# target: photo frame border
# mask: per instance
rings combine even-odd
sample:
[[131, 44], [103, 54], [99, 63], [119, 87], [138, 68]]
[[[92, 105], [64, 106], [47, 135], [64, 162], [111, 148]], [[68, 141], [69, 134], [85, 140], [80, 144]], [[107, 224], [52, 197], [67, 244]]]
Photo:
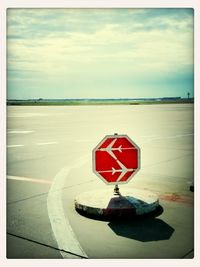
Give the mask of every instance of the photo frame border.
[[[154, 266], [166, 265], [186, 267], [199, 265], [200, 261], [200, 232], [199, 228], [200, 222], [200, 197], [200, 179], [199, 181], [200, 173], [199, 169], [200, 155], [200, 148], [199, 144], [200, 134], [200, 64], [200, 0], [59, 0], [55, 1], [49, 0], [20, 0], [10, 1], [2, 0], [0, 4], [0, 18], [1, 16], [0, 33], [1, 38], [0, 45], [1, 50], [0, 57], [0, 81], [1, 85], [0, 94], [0, 137], [0, 148], [1, 152], [0, 163], [0, 238], [0, 263], [2, 267], [13, 266], [42, 266], [55, 267], [55, 264], [59, 266], [65, 266], [67, 265], [71, 267], [80, 265], [93, 266], [126, 266], [138, 265], [143, 266]], [[6, 256], [6, 95], [6, 88], [7, 84], [6, 79], [7, 74], [6, 71], [6, 11], [9, 8], [193, 8], [194, 10], [194, 131], [194, 185], [195, 189], [194, 198], [194, 215], [195, 223], [194, 228], [195, 232], [194, 237], [194, 251], [195, 255], [193, 259], [122, 259], [100, 259], [96, 260], [92, 259], [85, 260], [68, 260], [46, 259], [37, 259], [33, 260], [25, 259], [7, 259]]]

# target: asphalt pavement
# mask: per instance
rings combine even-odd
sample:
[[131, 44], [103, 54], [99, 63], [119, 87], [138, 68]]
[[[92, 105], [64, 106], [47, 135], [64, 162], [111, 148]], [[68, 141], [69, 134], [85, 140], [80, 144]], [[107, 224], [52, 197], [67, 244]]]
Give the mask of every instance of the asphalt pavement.
[[[127, 259], [167, 259], [194, 258], [194, 208], [193, 201], [194, 193], [190, 191], [190, 186], [193, 182], [194, 174], [194, 106], [190, 104], [171, 104], [158, 105], [90, 106], [8, 106], [7, 111], [7, 257], [30, 259], [34, 258], [75, 259], [114, 259], [118, 258]], [[106, 134], [126, 134], [141, 148], [141, 169], [128, 184], [119, 185], [124, 188], [134, 188], [151, 191], [158, 195], [160, 203], [160, 212], [154, 216], [131, 220], [111, 221], [104, 221], [87, 218], [77, 213], [74, 207], [74, 200], [77, 195], [83, 192], [113, 187], [106, 184], [92, 172], [92, 150]]]

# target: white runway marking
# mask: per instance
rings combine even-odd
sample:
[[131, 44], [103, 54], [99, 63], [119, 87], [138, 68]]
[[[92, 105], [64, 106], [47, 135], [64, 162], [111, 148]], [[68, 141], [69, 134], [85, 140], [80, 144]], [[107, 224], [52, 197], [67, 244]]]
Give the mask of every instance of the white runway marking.
[[7, 145], [7, 148], [12, 148], [19, 147], [23, 147], [25, 145]]
[[[42, 143], [37, 143], [34, 145], [40, 146], [47, 145], [51, 145], [58, 144], [58, 142], [40, 142]], [[7, 145], [7, 148], [14, 148], [18, 147], [22, 147], [26, 146], [21, 144], [18, 144], [14, 145]]]
[[26, 118], [30, 117], [43, 116], [49, 116], [52, 114], [38, 113], [19, 113], [15, 114], [7, 114], [9, 115], [6, 117], [12, 118], [16, 118], [14, 117], [19, 118]]
[[58, 144], [58, 142], [43, 142], [39, 143], [36, 143], [36, 145], [40, 146], [45, 145], [49, 145]]
[[32, 131], [27, 131], [13, 130], [8, 130], [8, 134], [26, 134], [34, 132]]
[[7, 179], [22, 181], [29, 182], [38, 183], [47, 184], [51, 184], [52, 182], [48, 180], [40, 179], [36, 179], [32, 178], [24, 177], [15, 176], [7, 175]]
[[[54, 235], [58, 245], [59, 249], [73, 253], [70, 255], [62, 251], [61, 252], [63, 258], [73, 258], [73, 255], [74, 254], [74, 258], [80, 258], [82, 257], [87, 258], [86, 254], [83, 250], [76, 237], [72, 229], [68, 220], [65, 216], [63, 207], [62, 198], [62, 190], [64, 186], [66, 178], [69, 174], [71, 170], [79, 168], [86, 163], [89, 159], [89, 157], [77, 160], [73, 165], [64, 167], [55, 177], [53, 181], [52, 185], [49, 191], [47, 199], [47, 205], [49, 217]], [[75, 255], [80, 255], [80, 257], [76, 256]]]

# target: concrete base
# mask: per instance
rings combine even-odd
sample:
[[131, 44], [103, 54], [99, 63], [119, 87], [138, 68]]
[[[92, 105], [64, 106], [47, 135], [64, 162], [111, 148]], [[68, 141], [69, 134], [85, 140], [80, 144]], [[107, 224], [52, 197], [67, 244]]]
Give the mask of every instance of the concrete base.
[[157, 195], [151, 192], [144, 190], [124, 188], [120, 188], [119, 196], [114, 194], [114, 187], [106, 190], [98, 190], [90, 191], [82, 193], [75, 198], [75, 209], [80, 213], [85, 216], [92, 217], [96, 217], [100, 219], [124, 218], [147, 214], [152, 212], [156, 210], [159, 205], [159, 201]]

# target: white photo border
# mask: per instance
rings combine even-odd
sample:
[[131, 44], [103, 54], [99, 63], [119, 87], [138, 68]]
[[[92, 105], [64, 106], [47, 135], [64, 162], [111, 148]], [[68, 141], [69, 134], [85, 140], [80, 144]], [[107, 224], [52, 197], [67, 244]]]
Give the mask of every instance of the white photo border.
[[[51, 0], [1, 0], [0, 5], [0, 17], [1, 21], [0, 26], [0, 52], [0, 81], [1, 85], [0, 94], [0, 137], [0, 149], [1, 153], [0, 162], [0, 243], [0, 264], [2, 267], [11, 266], [18, 266], [22, 267], [28, 265], [29, 267], [36, 266], [50, 266], [55, 267], [55, 263], [58, 266], [70, 266], [70, 267], [82, 265], [92, 266], [130, 266], [134, 265], [147, 266], [156, 266], [167, 265], [186, 267], [199, 265], [200, 261], [200, 197], [199, 199], [200, 181], [199, 179], [200, 175], [199, 167], [200, 157], [200, 148], [199, 144], [200, 132], [200, 67], [200, 0], [59, 0], [55, 1]], [[9, 8], [169, 8], [167, 7], [178, 8], [194, 8], [194, 70], [195, 68], [194, 76], [195, 80], [194, 85], [195, 114], [194, 121], [194, 129], [195, 127], [194, 140], [195, 144], [194, 149], [195, 156], [194, 167], [194, 179], [195, 195], [194, 193], [195, 203], [194, 209], [195, 217], [195, 242], [194, 250], [195, 254], [194, 259], [182, 259], [178, 260], [172, 259], [129, 259], [131, 260], [113, 259], [109, 260], [103, 259], [96, 260], [92, 259], [86, 260], [65, 260], [47, 259], [43, 260], [39, 259], [31, 260], [26, 259], [12, 260], [6, 258], [6, 10]]]

